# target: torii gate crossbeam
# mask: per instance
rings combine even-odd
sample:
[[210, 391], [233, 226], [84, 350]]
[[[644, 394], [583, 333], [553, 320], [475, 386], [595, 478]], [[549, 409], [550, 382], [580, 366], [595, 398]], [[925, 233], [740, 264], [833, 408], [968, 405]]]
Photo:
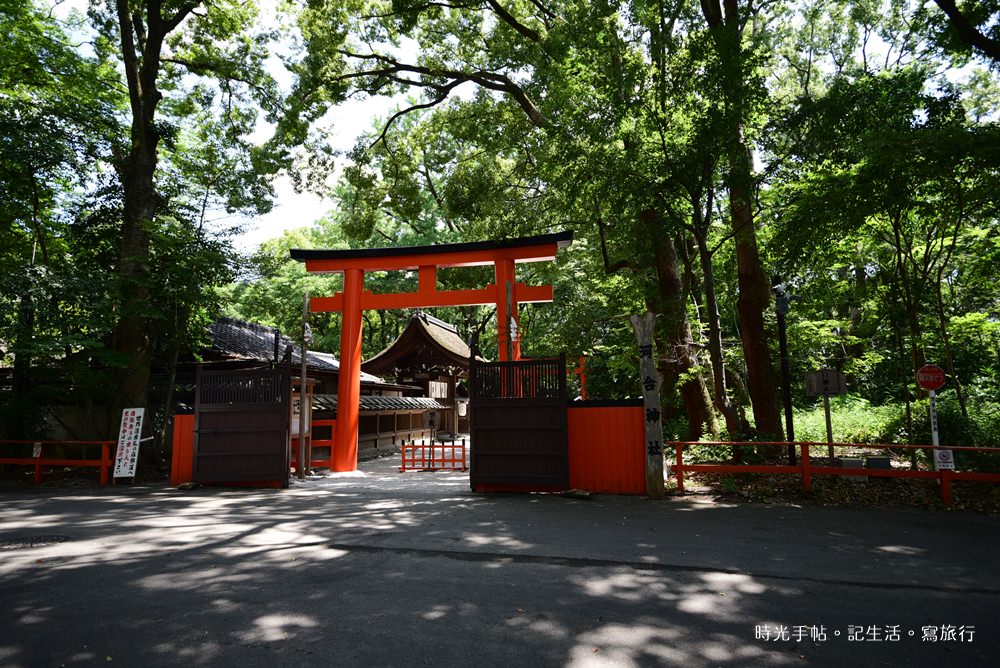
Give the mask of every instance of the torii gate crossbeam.
[[[290, 250], [291, 258], [303, 262], [310, 273], [344, 272], [344, 290], [331, 297], [310, 298], [310, 311], [315, 312], [338, 311], [342, 313], [341, 353], [338, 386], [338, 411], [331, 466], [334, 471], [353, 471], [357, 468], [358, 417], [360, 393], [362, 311], [367, 310], [493, 304], [497, 307], [500, 360], [517, 360], [521, 355], [517, 337], [518, 303], [553, 302], [553, 286], [528, 286], [515, 280], [515, 263], [555, 260], [558, 248], [568, 247], [572, 242], [572, 231], [553, 234], [507, 240], [402, 248], [335, 250]], [[494, 265], [496, 282], [481, 289], [437, 291], [437, 269], [443, 268]], [[364, 272], [391, 270], [418, 270], [418, 290], [412, 293], [375, 294], [364, 290]]]

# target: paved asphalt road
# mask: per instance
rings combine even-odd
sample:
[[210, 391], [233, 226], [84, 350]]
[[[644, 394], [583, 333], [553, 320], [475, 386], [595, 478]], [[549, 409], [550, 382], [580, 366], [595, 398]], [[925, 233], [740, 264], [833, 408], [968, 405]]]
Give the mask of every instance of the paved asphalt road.
[[1000, 577], [997, 573], [1000, 518], [965, 513], [720, 504], [688, 498], [654, 502], [639, 498], [602, 496], [581, 500], [548, 495], [472, 495], [465, 475], [451, 472], [397, 473], [394, 459], [361, 464], [361, 473], [297, 482], [289, 490], [141, 489], [0, 489], [0, 666], [640, 666], [1000, 666]]

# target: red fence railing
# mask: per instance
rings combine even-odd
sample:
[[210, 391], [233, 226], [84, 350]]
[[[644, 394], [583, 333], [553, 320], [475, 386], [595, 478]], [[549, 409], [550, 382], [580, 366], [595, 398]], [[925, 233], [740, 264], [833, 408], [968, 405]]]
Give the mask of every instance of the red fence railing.
[[[307, 434], [307, 439], [311, 439], [311, 448], [312, 456], [309, 468], [318, 467], [331, 467], [336, 419], [313, 420], [311, 426], [311, 436]], [[297, 471], [300, 463], [299, 443], [298, 434], [292, 434], [290, 460], [293, 468]], [[330, 448], [325, 458], [316, 458], [316, 451], [322, 448]], [[316, 438], [316, 434], [325, 432], [326, 428], [329, 428], [329, 438]]]
[[459, 441], [419, 443], [414, 442], [402, 444], [400, 473], [409, 470], [457, 470], [464, 471], [468, 469], [466, 440], [464, 438]]
[[[813, 475], [826, 475], [937, 479], [940, 483], [941, 500], [950, 507], [952, 500], [952, 481], [970, 481], [1000, 483], [1000, 473], [986, 473], [943, 469], [938, 471], [895, 468], [883, 469], [873, 468], [813, 466], [810, 456], [810, 447], [849, 447], [853, 449], [883, 450], [890, 449], [967, 451], [1000, 453], [997, 448], [958, 446], [942, 446], [886, 444], [871, 444], [799, 442], [776, 442], [683, 441], [670, 443], [675, 447], [675, 461], [673, 468], [676, 478], [678, 490], [684, 491], [684, 477], [686, 473], [740, 473], [795, 474], [801, 475], [803, 493], [811, 489]], [[683, 460], [683, 448], [696, 445], [707, 446], [717, 445], [730, 446], [798, 446], [800, 450], [800, 460], [798, 465], [685, 464]]]
[[[0, 447], [11, 445], [32, 446], [32, 457], [16, 457], [0, 456], [0, 464], [28, 465], [34, 467], [34, 484], [40, 484], [43, 479], [43, 468], [56, 466], [69, 467], [97, 467], [100, 471], [100, 485], [106, 485], [110, 483], [115, 441], [84, 441], [56, 440], [39, 441], [25, 440], [0, 440]], [[67, 458], [64, 453], [60, 455], [46, 454], [46, 449], [51, 449], [57, 446], [85, 447], [101, 445], [101, 455], [99, 459]]]

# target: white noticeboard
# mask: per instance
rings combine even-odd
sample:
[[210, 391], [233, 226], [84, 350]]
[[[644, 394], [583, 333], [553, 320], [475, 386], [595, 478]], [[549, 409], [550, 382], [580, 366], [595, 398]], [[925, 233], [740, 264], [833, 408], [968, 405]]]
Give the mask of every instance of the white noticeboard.
[[935, 451], [936, 470], [955, 470], [955, 465], [952, 450], [948, 449], [941, 449]]
[[[300, 392], [292, 392], [291, 398], [292, 406], [292, 413], [290, 427], [290, 431], [292, 438], [297, 439], [300, 432], [299, 421], [302, 414], [302, 401]], [[306, 401], [307, 405], [305, 415], [305, 432], [308, 436], [311, 432], [311, 417], [312, 409], [311, 404], [312, 394], [306, 394]]]
[[117, 447], [113, 477], [118, 478], [134, 477], [137, 463], [142, 430], [142, 425], [144, 414], [144, 408], [127, 408], [123, 410]]

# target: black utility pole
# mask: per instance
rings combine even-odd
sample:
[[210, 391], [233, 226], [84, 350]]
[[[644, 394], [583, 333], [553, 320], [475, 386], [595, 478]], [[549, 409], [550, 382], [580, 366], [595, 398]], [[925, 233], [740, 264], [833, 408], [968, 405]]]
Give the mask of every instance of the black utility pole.
[[792, 402], [790, 388], [790, 377], [788, 353], [786, 315], [789, 311], [791, 301], [800, 297], [787, 294], [783, 285], [779, 282], [773, 289], [776, 296], [776, 305], [781, 365], [784, 410], [786, 429], [786, 439], [789, 443], [788, 448], [788, 457], [789, 465], [796, 466], [796, 454], [794, 442], [794, 431], [792, 415]]

